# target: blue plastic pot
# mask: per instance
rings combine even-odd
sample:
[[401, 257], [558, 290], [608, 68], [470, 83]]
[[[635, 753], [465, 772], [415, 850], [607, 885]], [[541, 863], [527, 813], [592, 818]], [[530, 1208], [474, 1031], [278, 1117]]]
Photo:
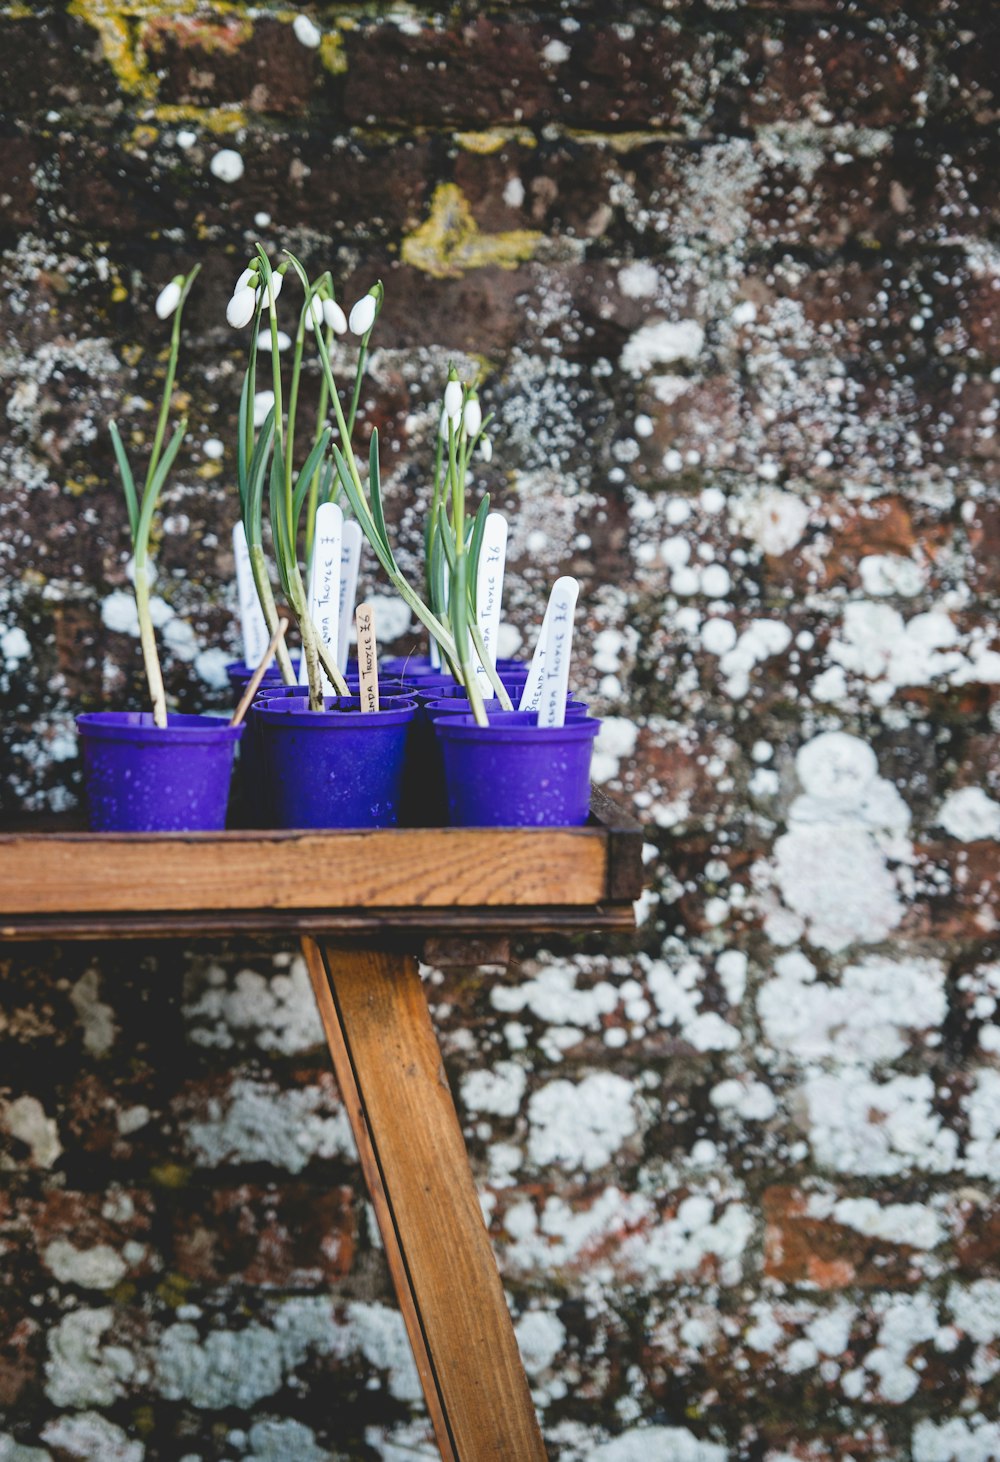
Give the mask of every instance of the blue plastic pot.
[[225, 827], [234, 753], [245, 726], [231, 727], [225, 718], [170, 713], [166, 728], [156, 727], [151, 712], [99, 712], [82, 714], [75, 719], [80, 738], [89, 824], [92, 831], [140, 832], [217, 831]]
[[560, 729], [513, 721], [511, 716], [536, 717], [534, 713], [510, 713], [505, 724], [502, 718], [494, 718], [488, 727], [477, 726], [472, 716], [444, 715], [433, 723], [442, 753], [450, 824], [461, 826], [573, 826], [585, 824], [589, 812], [591, 755], [600, 723], [595, 717], [569, 721]]
[[398, 821], [407, 730], [417, 709], [412, 699], [386, 697], [379, 712], [362, 713], [358, 697], [328, 697], [323, 712], [309, 711], [307, 696], [269, 699], [253, 708], [268, 809], [274, 826], [301, 828], [394, 827]]
[[[255, 667], [249, 666], [241, 660], [230, 662], [225, 667], [229, 682], [234, 706], [237, 704], [254, 672]], [[263, 684], [273, 683], [281, 684], [281, 673], [276, 661], [272, 663], [265, 672]]]

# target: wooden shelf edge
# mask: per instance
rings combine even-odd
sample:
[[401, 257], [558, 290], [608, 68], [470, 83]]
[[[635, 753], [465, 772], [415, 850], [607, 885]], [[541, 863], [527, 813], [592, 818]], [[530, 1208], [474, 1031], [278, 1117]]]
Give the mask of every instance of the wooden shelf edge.
[[11, 941], [177, 938], [216, 938], [230, 936], [305, 936], [394, 942], [396, 935], [406, 948], [417, 948], [427, 937], [474, 938], [490, 935], [625, 933], [635, 930], [634, 907], [629, 903], [588, 906], [460, 907], [335, 910], [244, 910], [117, 912], [76, 914], [0, 915], [0, 940]]

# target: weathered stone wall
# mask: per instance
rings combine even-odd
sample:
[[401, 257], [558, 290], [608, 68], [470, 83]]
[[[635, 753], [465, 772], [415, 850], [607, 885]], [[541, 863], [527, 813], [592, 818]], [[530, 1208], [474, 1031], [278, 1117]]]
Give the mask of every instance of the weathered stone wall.
[[[572, 1459], [985, 1462], [1000, 1455], [1000, 1037], [996, 892], [1000, 804], [996, 382], [1000, 367], [997, 10], [982, 0], [455, 6], [316, 6], [297, 22], [293, 6], [0, 4], [5, 114], [0, 165], [3, 250], [0, 636], [4, 807], [60, 812], [77, 798], [73, 713], [143, 694], [128, 595], [126, 530], [105, 424], [114, 412], [138, 447], [148, 441], [166, 337], [152, 301], [174, 271], [203, 262], [180, 377], [192, 434], [165, 502], [157, 590], [168, 691], [182, 709], [223, 704], [219, 667], [232, 651], [233, 428], [245, 342], [224, 325], [225, 299], [255, 237], [330, 269], [348, 303], [379, 275], [387, 288], [361, 428], [380, 426], [394, 518], [413, 547], [446, 361], [479, 364], [497, 421], [495, 458], [481, 479], [513, 515], [508, 645], [530, 644], [546, 583], [560, 570], [580, 575], [586, 612], [575, 677], [607, 713], [598, 775], [648, 821], [650, 890], [633, 946], [526, 949], [510, 971], [427, 973], [489, 1220], [553, 1457]], [[6, 951], [1, 995], [0, 1459], [232, 1462], [431, 1456], [406, 1347], [299, 959], [276, 948], [134, 946]]]

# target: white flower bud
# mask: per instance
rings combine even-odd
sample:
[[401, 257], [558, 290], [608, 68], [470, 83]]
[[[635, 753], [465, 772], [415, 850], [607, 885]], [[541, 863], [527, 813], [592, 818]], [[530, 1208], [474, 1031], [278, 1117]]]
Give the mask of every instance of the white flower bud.
[[453, 418], [450, 418], [446, 410], [444, 410], [441, 415], [439, 425], [439, 435], [446, 444], [449, 438], [449, 429], [450, 423], [453, 423]]
[[486, 463], [491, 462], [493, 454], [493, 446], [492, 441], [489, 437], [485, 436], [481, 439], [479, 449], [482, 460]]
[[463, 394], [461, 383], [457, 380], [449, 380], [446, 386], [444, 394], [444, 409], [447, 416], [457, 419], [462, 410]]
[[377, 306], [375, 297], [370, 293], [365, 295], [355, 303], [351, 311], [349, 319], [349, 328], [354, 335], [363, 336], [371, 329], [375, 319]]
[[155, 310], [158, 317], [162, 320], [167, 319], [177, 308], [181, 298], [181, 285], [175, 278], [160, 291], [155, 304]]
[[324, 316], [323, 301], [314, 295], [309, 303], [308, 310], [308, 315], [310, 323], [318, 327], [322, 327], [324, 323]]
[[231, 299], [227, 307], [226, 316], [228, 323], [234, 328], [240, 329], [246, 326], [253, 317], [256, 306], [256, 295], [255, 290], [247, 286], [236, 292]]
[[348, 321], [341, 306], [334, 299], [326, 299], [323, 303], [323, 311], [326, 324], [337, 334], [344, 334], [349, 330]]
[[248, 286], [256, 288], [258, 283], [258, 277], [256, 267], [249, 267], [242, 272], [234, 287], [234, 294]]
[[463, 421], [465, 431], [471, 437], [475, 437], [479, 431], [482, 424], [482, 411], [478, 398], [470, 397], [465, 406]]
[[281, 291], [283, 283], [283, 276], [277, 273], [272, 273], [270, 290], [265, 286], [262, 279], [261, 284], [264, 290], [264, 310], [268, 309], [270, 302], [270, 296], [272, 291], [274, 300], [276, 301]]

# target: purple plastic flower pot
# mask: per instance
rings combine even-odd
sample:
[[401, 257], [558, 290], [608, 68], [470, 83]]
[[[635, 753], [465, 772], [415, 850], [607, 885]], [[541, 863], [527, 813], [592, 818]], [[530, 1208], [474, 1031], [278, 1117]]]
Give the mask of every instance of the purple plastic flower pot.
[[[443, 715], [471, 715], [471, 709], [467, 696], [449, 696], [422, 700], [422, 708], [425, 715], [430, 721], [435, 721]], [[589, 713], [588, 703], [568, 696], [565, 713], [566, 720], [578, 720], [587, 717]], [[531, 716], [537, 721], [537, 710], [520, 712], [515, 701], [514, 713]], [[492, 718], [494, 705], [499, 710], [498, 701], [486, 701], [487, 714]], [[418, 696], [418, 703], [422, 699]]]
[[[249, 666], [241, 660], [230, 662], [225, 667], [229, 682], [234, 705], [237, 704], [254, 672], [255, 667]], [[281, 683], [281, 673], [277, 664], [274, 660], [265, 673], [263, 684], [272, 683]]]
[[166, 728], [155, 727], [151, 712], [96, 712], [77, 716], [91, 831], [143, 832], [221, 830], [225, 825], [234, 753], [245, 726], [230, 727], [226, 718], [171, 714]]
[[[468, 701], [450, 699], [438, 702], [427, 702], [419, 692], [415, 695], [417, 711], [409, 731], [405, 758], [401, 822], [408, 826], [439, 826], [447, 824], [447, 802], [442, 755], [433, 723], [437, 715], [468, 714]], [[503, 712], [497, 706], [496, 710], [486, 708], [490, 721], [516, 718], [525, 725], [537, 720], [537, 713]]]
[[307, 697], [274, 698], [256, 706], [254, 712], [269, 812], [275, 826], [301, 828], [394, 827], [398, 821], [407, 731], [417, 708], [411, 699], [388, 697], [378, 712], [362, 713], [358, 697], [327, 697], [324, 712], [310, 712]]
[[450, 823], [459, 826], [573, 826], [585, 823], [589, 812], [591, 754], [600, 723], [595, 717], [569, 721], [561, 729], [514, 722], [512, 716], [531, 716], [535, 713], [509, 713], [506, 722], [497, 717], [486, 727], [477, 726], [472, 716], [445, 715], [433, 723], [442, 752]]

